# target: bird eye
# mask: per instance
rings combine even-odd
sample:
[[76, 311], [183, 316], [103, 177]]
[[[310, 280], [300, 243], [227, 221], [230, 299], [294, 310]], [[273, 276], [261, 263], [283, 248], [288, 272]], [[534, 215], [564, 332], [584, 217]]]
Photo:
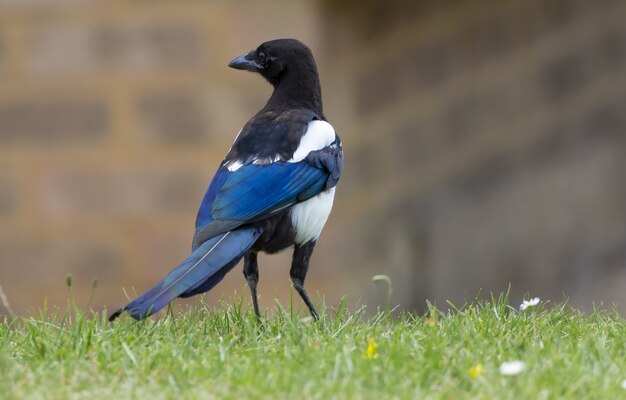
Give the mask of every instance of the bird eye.
[[263, 52], [259, 52], [258, 54], [258, 58], [261, 63], [264, 63], [266, 60], [266, 54]]

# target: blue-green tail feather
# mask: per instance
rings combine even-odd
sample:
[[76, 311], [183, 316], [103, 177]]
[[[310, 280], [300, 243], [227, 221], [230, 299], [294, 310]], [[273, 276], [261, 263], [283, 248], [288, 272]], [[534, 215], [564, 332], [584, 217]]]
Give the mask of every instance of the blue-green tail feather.
[[126, 310], [135, 319], [143, 319], [159, 311], [177, 297], [186, 297], [207, 291], [220, 281], [228, 271], [234, 267], [244, 254], [253, 245], [262, 232], [255, 228], [242, 228], [224, 233], [208, 240], [198, 247], [192, 254], [173, 270], [158, 284], [111, 315], [109, 319], [111, 322]]

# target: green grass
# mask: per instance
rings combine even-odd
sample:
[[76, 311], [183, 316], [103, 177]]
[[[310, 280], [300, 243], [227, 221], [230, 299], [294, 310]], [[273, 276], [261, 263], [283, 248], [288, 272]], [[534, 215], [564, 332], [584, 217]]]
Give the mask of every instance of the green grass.
[[[127, 317], [109, 325], [104, 314], [87, 315], [76, 310], [64, 315], [21, 319], [0, 323], [0, 399], [58, 399], [67, 398], [104, 399], [214, 398], [327, 399], [331, 398], [482, 399], [626, 399], [626, 390], [621, 385], [626, 376], [626, 325], [616, 312], [594, 312], [586, 315], [565, 305], [519, 312], [502, 298], [486, 302], [477, 301], [460, 309], [444, 313], [432, 307], [427, 316], [380, 314], [366, 318], [362, 310], [324, 309], [322, 320], [317, 323], [278, 306], [263, 321], [264, 329], [260, 328], [248, 307], [243, 307], [241, 301], [215, 309], [203, 306], [175, 316], [167, 316], [138, 323]], [[498, 369], [503, 361], [522, 360], [527, 367], [517, 376], [503, 376]], [[483, 372], [474, 378], [468, 370], [479, 363]], [[377, 348], [366, 357], [370, 337], [377, 344]]]

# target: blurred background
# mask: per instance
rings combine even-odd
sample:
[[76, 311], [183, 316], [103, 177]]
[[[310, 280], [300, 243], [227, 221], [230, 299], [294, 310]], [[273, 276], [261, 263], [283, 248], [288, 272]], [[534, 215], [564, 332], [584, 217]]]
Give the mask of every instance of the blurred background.
[[[407, 310], [423, 310], [427, 299], [444, 306], [447, 298], [459, 305], [482, 290], [500, 292], [511, 286], [511, 300], [518, 303], [525, 293], [559, 302], [566, 296], [576, 306], [587, 310], [594, 304], [626, 304], [626, 4], [622, 1], [530, 0], [508, 1], [348, 1], [54, 0], [0, 0], [0, 283], [16, 312], [26, 315], [44, 304], [66, 304], [65, 275], [72, 273], [77, 301], [86, 304], [94, 277], [99, 281], [92, 307], [113, 309], [127, 301], [123, 289], [145, 291], [189, 253], [197, 207], [212, 175], [243, 123], [265, 104], [272, 88], [257, 76], [226, 68], [228, 61], [267, 40], [280, 37], [297, 37], [311, 46], [319, 65], [326, 114], [344, 141], [346, 169], [339, 186], [334, 211], [315, 252], [306, 286], [333, 306], [345, 295], [351, 304], [385, 305], [386, 289], [371, 282], [372, 275], [388, 274], [394, 283], [394, 303]], [[273, 308], [274, 299], [289, 303], [289, 251], [276, 257], [261, 257], [261, 305]], [[248, 292], [239, 266], [207, 298], [210, 304]]]

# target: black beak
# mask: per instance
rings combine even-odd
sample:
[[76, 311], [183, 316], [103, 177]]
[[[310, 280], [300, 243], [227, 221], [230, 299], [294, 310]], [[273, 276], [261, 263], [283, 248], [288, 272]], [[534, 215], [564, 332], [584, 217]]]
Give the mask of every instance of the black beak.
[[251, 71], [256, 72], [263, 68], [253, 60], [256, 58], [254, 52], [251, 52], [245, 55], [242, 55], [232, 60], [228, 65], [230, 67], [235, 69]]

